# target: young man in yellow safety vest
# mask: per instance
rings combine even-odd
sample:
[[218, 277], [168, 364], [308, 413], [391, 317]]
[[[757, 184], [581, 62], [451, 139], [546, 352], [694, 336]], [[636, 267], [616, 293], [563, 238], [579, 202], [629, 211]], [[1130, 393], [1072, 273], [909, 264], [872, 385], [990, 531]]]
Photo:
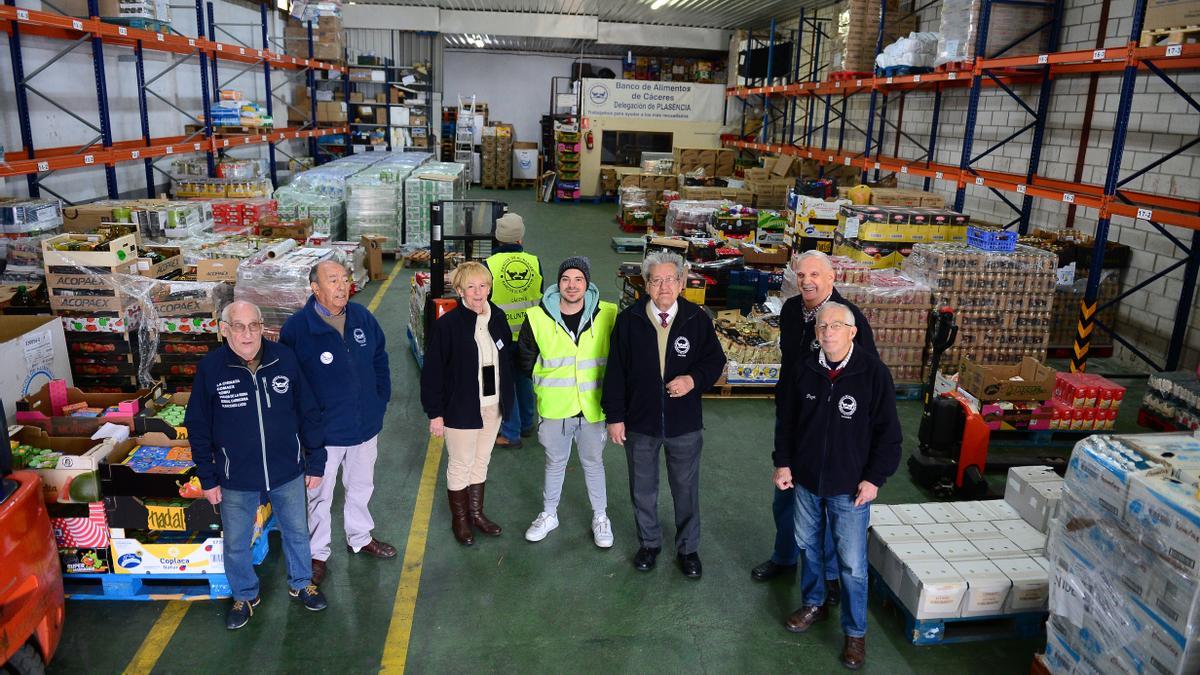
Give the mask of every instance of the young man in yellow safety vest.
[[607, 500], [602, 454], [606, 443], [605, 417], [600, 402], [610, 340], [618, 309], [613, 303], [600, 301], [598, 288], [590, 282], [590, 263], [586, 257], [571, 257], [560, 264], [557, 285], [547, 289], [539, 305], [529, 310], [518, 338], [518, 370], [532, 375], [541, 422], [538, 428], [538, 437], [546, 452], [543, 508], [526, 533], [526, 539], [532, 542], [540, 541], [559, 525], [557, 511], [573, 439], [577, 447], [593, 512], [592, 527], [594, 542], [600, 548], [613, 546], [611, 523], [606, 514]]
[[[525, 228], [522, 216], [510, 212], [497, 220], [494, 236], [500, 244], [486, 262], [493, 278], [491, 301], [504, 311], [515, 341], [524, 322], [527, 310], [536, 306], [542, 297], [543, 279], [539, 258], [523, 250]], [[521, 438], [532, 436], [536, 420], [535, 403], [532, 383], [527, 375], [519, 373], [515, 379], [516, 403], [503, 421], [496, 443], [496, 447], [518, 449], [523, 446]]]

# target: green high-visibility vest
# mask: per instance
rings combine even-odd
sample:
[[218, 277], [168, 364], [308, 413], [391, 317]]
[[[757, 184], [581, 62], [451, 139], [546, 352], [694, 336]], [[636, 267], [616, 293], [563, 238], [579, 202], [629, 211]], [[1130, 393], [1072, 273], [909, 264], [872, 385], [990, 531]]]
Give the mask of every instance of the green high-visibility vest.
[[617, 314], [616, 304], [600, 301], [598, 311], [576, 344], [571, 335], [539, 306], [528, 311], [527, 317], [540, 352], [532, 374], [539, 415], [549, 419], [564, 419], [573, 417], [581, 412], [589, 423], [602, 421], [604, 416], [601, 406], [601, 389], [605, 373], [611, 335]]
[[527, 310], [538, 305], [542, 295], [542, 279], [537, 258], [529, 253], [522, 252], [495, 253], [485, 260], [493, 277], [491, 300], [505, 313], [515, 341], [524, 322]]

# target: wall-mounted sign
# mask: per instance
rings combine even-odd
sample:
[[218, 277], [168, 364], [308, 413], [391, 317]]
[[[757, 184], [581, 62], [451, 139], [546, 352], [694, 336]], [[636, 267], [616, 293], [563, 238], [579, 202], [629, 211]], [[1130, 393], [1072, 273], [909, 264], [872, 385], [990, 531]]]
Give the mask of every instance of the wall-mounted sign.
[[582, 99], [584, 115], [591, 117], [609, 117], [682, 121], [687, 122], [722, 122], [725, 98], [724, 85], [630, 80], [596, 79], [583, 79]]

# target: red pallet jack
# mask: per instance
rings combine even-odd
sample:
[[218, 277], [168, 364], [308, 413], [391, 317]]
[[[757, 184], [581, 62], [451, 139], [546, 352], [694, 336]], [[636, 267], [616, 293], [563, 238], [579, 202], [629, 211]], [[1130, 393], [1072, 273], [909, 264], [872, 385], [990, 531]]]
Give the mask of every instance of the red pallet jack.
[[958, 330], [953, 309], [943, 306], [931, 319], [932, 350], [930, 376], [923, 395], [923, 409], [918, 435], [919, 444], [907, 461], [910, 473], [915, 481], [932, 492], [935, 497], [974, 499], [1002, 495], [991, 493], [985, 475], [988, 470], [1006, 470], [1012, 466], [1049, 465], [1062, 472], [1066, 466], [1064, 457], [1005, 457], [989, 461], [988, 454], [991, 432], [986, 422], [967, 397], [957, 390], [934, 396], [935, 384], [942, 356], [954, 345]]

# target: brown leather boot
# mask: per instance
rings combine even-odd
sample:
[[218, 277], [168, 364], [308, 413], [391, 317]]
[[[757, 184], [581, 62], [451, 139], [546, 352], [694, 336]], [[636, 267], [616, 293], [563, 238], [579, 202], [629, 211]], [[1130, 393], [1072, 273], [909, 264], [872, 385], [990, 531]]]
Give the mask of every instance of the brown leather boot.
[[467, 488], [459, 490], [447, 490], [452, 520], [452, 529], [455, 539], [462, 545], [471, 546], [474, 542], [473, 535], [468, 516], [468, 499]]
[[499, 536], [502, 531], [501, 527], [487, 518], [483, 513], [483, 505], [485, 493], [485, 482], [468, 486], [467, 490], [469, 497], [469, 517], [471, 525], [487, 536]]
[[858, 670], [864, 665], [866, 656], [865, 637], [856, 637], [845, 636], [844, 646], [841, 657], [842, 664], [847, 668], [853, 670]]
[[813, 606], [805, 605], [800, 608], [790, 615], [785, 622], [785, 626], [788, 631], [795, 633], [802, 633], [806, 631], [816, 622], [827, 618], [828, 614], [828, 608], [824, 606]]

